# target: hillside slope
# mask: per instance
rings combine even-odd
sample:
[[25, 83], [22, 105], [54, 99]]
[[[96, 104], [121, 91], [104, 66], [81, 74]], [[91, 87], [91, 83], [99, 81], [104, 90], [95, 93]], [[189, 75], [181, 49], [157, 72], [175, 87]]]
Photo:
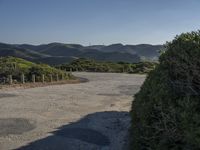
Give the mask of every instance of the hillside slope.
[[53, 79], [55, 79], [57, 74], [61, 79], [61, 75], [62, 76], [66, 79], [68, 79], [71, 77], [66, 75], [66, 72], [60, 70], [45, 64], [38, 64], [30, 62], [20, 58], [12, 57], [1, 57], [0, 60], [0, 83], [5, 82], [6, 82], [5, 79], [6, 77], [7, 79], [8, 75], [12, 75], [13, 79], [17, 80], [15, 81], [20, 81], [21, 75], [24, 74], [25, 76], [25, 80], [27, 81], [31, 81], [32, 79], [32, 77], [33, 73], [36, 77], [36, 81], [41, 81], [42, 79], [42, 75], [45, 75], [45, 80], [48, 81], [50, 80], [50, 75], [52, 75]]
[[18, 45], [0, 43], [0, 56], [11, 56], [18, 57], [37, 62], [48, 63], [46, 64], [56, 65], [69, 62], [77, 58], [84, 58], [95, 59], [99, 61], [107, 61], [116, 62], [123, 61], [127, 62], [134, 63], [138, 62], [144, 59], [147, 60], [156, 60], [159, 55], [158, 51], [163, 47], [160, 45], [149, 45], [145, 44], [137, 45], [129, 45], [115, 44], [107, 46], [101, 45], [88, 46], [84, 46], [77, 44], [49, 43], [51, 44], [35, 45], [24, 44]]
[[48, 55], [43, 54], [36, 51], [31, 50], [29, 49], [23, 48], [19, 46], [8, 44], [0, 43], [0, 56], [11, 56], [18, 57], [31, 60], [31, 59], [35, 59], [40, 58], [47, 57]]

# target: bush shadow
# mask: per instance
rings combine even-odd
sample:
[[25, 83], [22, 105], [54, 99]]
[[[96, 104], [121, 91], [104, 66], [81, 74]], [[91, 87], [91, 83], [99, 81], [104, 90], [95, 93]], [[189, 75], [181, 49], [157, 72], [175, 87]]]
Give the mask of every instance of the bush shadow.
[[60, 127], [54, 131], [50, 133], [51, 135], [45, 138], [34, 141], [26, 145], [14, 150], [80, 150], [91, 150], [110, 149], [108, 150], [121, 148], [126, 141], [123, 141], [127, 134], [130, 122], [129, 112], [107, 111], [104, 112], [98, 112], [91, 114], [87, 115], [76, 122], [72, 122], [66, 125]]

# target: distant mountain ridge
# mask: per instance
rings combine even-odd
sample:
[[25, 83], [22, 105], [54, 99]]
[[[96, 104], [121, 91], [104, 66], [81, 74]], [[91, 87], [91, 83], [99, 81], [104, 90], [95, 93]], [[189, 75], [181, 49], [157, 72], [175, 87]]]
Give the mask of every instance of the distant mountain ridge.
[[36, 62], [46, 63], [48, 64], [55, 65], [70, 62], [75, 59], [78, 58], [85, 58], [94, 59], [98, 61], [104, 61], [119, 62], [121, 61], [134, 63], [143, 60], [143, 59], [152, 61], [157, 59], [159, 55], [159, 50], [163, 48], [163, 46], [161, 45], [139, 44], [141, 45], [132, 45], [114, 44], [106, 46], [105, 45], [101, 45], [83, 46], [79, 44], [75, 44], [53, 43], [39, 45], [21, 44], [10, 44], [0, 43], [0, 56], [13, 56]]

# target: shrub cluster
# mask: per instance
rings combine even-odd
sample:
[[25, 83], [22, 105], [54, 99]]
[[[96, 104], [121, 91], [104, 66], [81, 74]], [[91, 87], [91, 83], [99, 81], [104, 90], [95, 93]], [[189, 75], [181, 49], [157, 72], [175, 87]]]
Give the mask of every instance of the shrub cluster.
[[124, 72], [131, 73], [147, 73], [152, 70], [153, 70], [157, 63], [153, 62], [143, 62], [137, 63], [131, 64], [133, 63], [120, 62], [116, 63], [112, 62], [96, 62], [98, 61], [82, 58], [78, 59], [77, 59], [68, 64], [65, 64], [57, 66], [57, 68], [61, 68], [59, 69], [70, 71], [71, 68], [73, 72], [74, 71], [79, 71], [96, 72], [111, 72], [120, 73]]
[[136, 150], [200, 150], [200, 31], [197, 32], [185, 33], [178, 36], [171, 42], [167, 43], [165, 47], [166, 51], [160, 56], [160, 64], [149, 74], [140, 91], [135, 95], [135, 99], [132, 104], [132, 109], [131, 113], [132, 119], [132, 125], [130, 134], [131, 138], [131, 149]]

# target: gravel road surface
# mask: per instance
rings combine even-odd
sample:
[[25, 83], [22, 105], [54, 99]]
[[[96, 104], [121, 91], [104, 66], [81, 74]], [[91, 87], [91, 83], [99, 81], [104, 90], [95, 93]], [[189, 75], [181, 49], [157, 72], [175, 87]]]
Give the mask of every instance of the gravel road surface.
[[73, 84], [57, 85], [25, 89], [12, 89], [0, 90], [0, 150], [125, 150], [127, 145], [127, 135], [130, 122], [129, 112], [133, 98], [132, 95], [138, 91], [145, 78], [144, 75], [123, 74], [109, 73], [73, 73], [77, 76], [89, 79], [89, 82], [77, 84]]

